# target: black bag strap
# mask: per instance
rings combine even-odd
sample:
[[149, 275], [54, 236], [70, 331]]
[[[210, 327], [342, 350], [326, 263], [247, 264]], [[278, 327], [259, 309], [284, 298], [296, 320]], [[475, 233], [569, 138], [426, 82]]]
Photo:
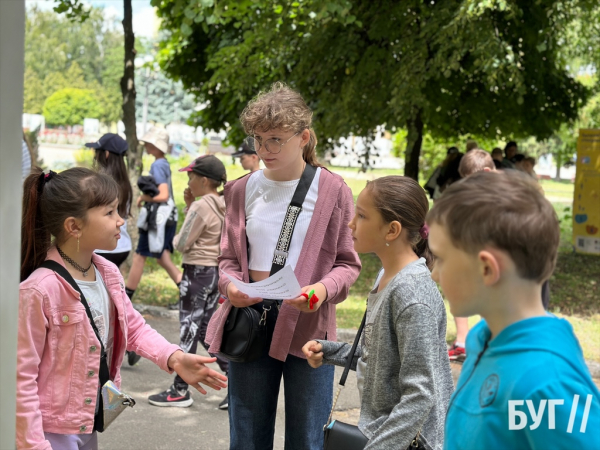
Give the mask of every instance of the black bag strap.
[[[101, 347], [101, 354], [99, 376], [99, 391], [110, 378], [106, 351], [98, 330], [93, 319], [89, 305], [84, 295], [79, 286], [65, 267], [53, 260], [45, 260], [40, 266], [51, 270], [55, 272], [69, 283], [80, 295], [81, 302], [84, 306], [90, 323], [99, 342]], [[103, 413], [103, 409], [102, 405], [99, 405], [95, 416], [94, 429], [98, 431], [103, 431], [104, 427]], [[102, 401], [101, 394], [99, 399]]]
[[288, 252], [297, 220], [301, 212], [304, 201], [316, 174], [317, 168], [307, 163], [295, 191], [287, 211], [275, 249], [270, 275], [273, 275], [284, 267], [288, 256]]
[[363, 318], [357, 333], [354, 341], [343, 372], [339, 384], [342, 386], [344, 386], [353, 361], [356, 350], [362, 333], [365, 325], [367, 312], [365, 311]]

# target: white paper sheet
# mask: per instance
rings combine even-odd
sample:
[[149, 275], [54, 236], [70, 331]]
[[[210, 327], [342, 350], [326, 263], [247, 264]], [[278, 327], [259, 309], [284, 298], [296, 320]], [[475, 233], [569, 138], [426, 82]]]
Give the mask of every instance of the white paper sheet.
[[223, 274], [235, 285], [237, 289], [251, 297], [281, 300], [297, 298], [302, 292], [298, 281], [290, 265], [288, 265], [275, 274], [262, 281], [251, 283], [245, 283], [222, 271]]

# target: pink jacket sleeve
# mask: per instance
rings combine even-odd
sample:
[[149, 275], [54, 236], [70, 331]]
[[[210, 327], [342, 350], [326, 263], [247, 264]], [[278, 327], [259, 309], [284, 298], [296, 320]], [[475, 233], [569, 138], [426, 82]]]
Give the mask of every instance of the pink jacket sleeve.
[[[235, 237], [234, 235], [236, 227], [229, 226], [229, 222], [231, 219], [231, 214], [233, 208], [228, 207], [224, 223], [223, 232], [221, 236], [221, 253], [218, 259], [219, 265], [219, 269], [240, 280], [244, 280], [242, 269], [238, 260], [233, 244]], [[220, 275], [218, 285], [220, 293], [225, 297], [227, 294], [227, 287], [231, 281], [226, 277]], [[242, 239], [238, 235], [237, 239]]]
[[361, 263], [356, 251], [355, 253], [351, 233], [348, 224], [352, 219], [354, 214], [354, 203], [352, 193], [349, 187], [344, 183], [338, 197], [338, 206], [341, 211], [341, 219], [339, 225], [337, 253], [336, 259], [332, 270], [321, 281], [326, 288], [328, 294], [326, 302], [338, 304], [347, 298], [350, 287], [357, 279], [361, 269]]
[[180, 350], [179, 346], [168, 342], [165, 338], [150, 326], [146, 322], [139, 312], [134, 309], [130, 300], [124, 298], [125, 306], [125, 313], [127, 317], [127, 351], [133, 351], [155, 363], [162, 369], [173, 374], [173, 370], [169, 368], [167, 363], [169, 358], [175, 351]]
[[44, 436], [37, 381], [39, 368], [44, 350], [48, 325], [43, 309], [43, 294], [34, 289], [20, 289], [17, 361], [17, 390], [16, 423], [16, 448], [21, 449], [29, 449], [42, 450], [51, 449], [51, 445]]

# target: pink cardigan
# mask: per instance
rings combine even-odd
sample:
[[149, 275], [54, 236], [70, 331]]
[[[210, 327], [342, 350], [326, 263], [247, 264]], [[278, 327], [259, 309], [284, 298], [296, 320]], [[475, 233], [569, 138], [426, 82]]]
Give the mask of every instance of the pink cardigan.
[[[68, 282], [49, 269], [39, 268], [20, 284], [17, 366], [17, 429], [16, 444], [18, 449], [50, 449], [50, 443], [44, 439], [44, 431], [63, 434], [88, 434], [93, 431], [94, 415], [96, 406], [100, 360], [100, 344], [90, 324], [78, 292], [74, 290]], [[163, 370], [172, 373], [167, 364], [168, 357], [180, 348], [168, 342], [145, 322], [143, 318], [133, 307], [125, 291], [123, 279], [117, 267], [102, 257], [94, 254], [92, 259], [103, 279], [116, 312], [112, 360], [109, 364], [110, 378], [119, 387], [121, 382], [120, 369], [126, 349], [134, 351], [155, 363]], [[47, 259], [64, 264], [54, 246], [48, 253]]]
[[[284, 362], [289, 354], [304, 358], [301, 348], [308, 341], [314, 339], [336, 340], [336, 322], [335, 305], [346, 299], [350, 287], [356, 280], [361, 268], [361, 263], [354, 249], [350, 230], [347, 226], [354, 214], [354, 205], [351, 191], [340, 176], [323, 169], [320, 174], [318, 197], [308, 231], [294, 272], [301, 286], [305, 286], [319, 282], [324, 284], [328, 293], [328, 298], [315, 313], [303, 313], [285, 303], [281, 308], [275, 328], [269, 355]], [[222, 235], [219, 268], [245, 282], [249, 282], [248, 256], [247, 249], [245, 207], [245, 191], [249, 177], [245, 176], [226, 185], [224, 194], [227, 207], [224, 231]], [[212, 317], [208, 327], [206, 340], [210, 344], [209, 353], [219, 353], [225, 322], [232, 306], [227, 299]], [[219, 290], [225, 296], [230, 281], [221, 275], [219, 282]], [[279, 234], [280, 229], [267, 231]]]

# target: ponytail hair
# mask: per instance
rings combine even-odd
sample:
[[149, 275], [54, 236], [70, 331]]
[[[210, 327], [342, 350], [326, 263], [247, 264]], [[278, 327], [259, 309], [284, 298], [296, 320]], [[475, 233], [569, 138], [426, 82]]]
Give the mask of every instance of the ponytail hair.
[[96, 149], [94, 159], [94, 169], [107, 174], [115, 180], [119, 187], [119, 199], [118, 212], [121, 217], [125, 219], [130, 216], [130, 211], [133, 200], [133, 192], [126, 165], [124, 155], [119, 155], [112, 152], [108, 152], [108, 157], [105, 156], [107, 151], [103, 149]]
[[313, 112], [308, 106], [300, 93], [281, 82], [274, 82], [268, 91], [262, 91], [246, 105], [240, 116], [240, 120], [247, 135], [252, 136], [257, 131], [266, 132], [273, 129], [279, 129], [284, 131], [301, 132], [307, 128], [310, 133], [310, 139], [303, 149], [303, 158], [305, 162], [316, 167], [321, 166], [317, 158], [316, 152], [317, 138], [312, 125]]
[[25, 180], [24, 185], [22, 216], [21, 251], [21, 261], [20, 280], [24, 281], [31, 273], [39, 267], [46, 258], [46, 254], [51, 245], [52, 236], [58, 244], [64, 240], [64, 223], [67, 218], [72, 217], [83, 220], [87, 220], [87, 211], [92, 208], [110, 204], [117, 199], [119, 191], [116, 182], [108, 175], [98, 173], [86, 168], [72, 168], [57, 174], [51, 171], [45, 175], [40, 167], [36, 167]]
[[369, 189], [375, 206], [387, 223], [398, 221], [407, 232], [407, 238], [417, 256], [425, 258], [429, 270], [433, 268], [434, 259], [428, 245], [428, 227], [424, 221], [429, 209], [429, 203], [424, 189], [412, 178], [401, 176], [386, 176], [368, 182], [366, 189]]

